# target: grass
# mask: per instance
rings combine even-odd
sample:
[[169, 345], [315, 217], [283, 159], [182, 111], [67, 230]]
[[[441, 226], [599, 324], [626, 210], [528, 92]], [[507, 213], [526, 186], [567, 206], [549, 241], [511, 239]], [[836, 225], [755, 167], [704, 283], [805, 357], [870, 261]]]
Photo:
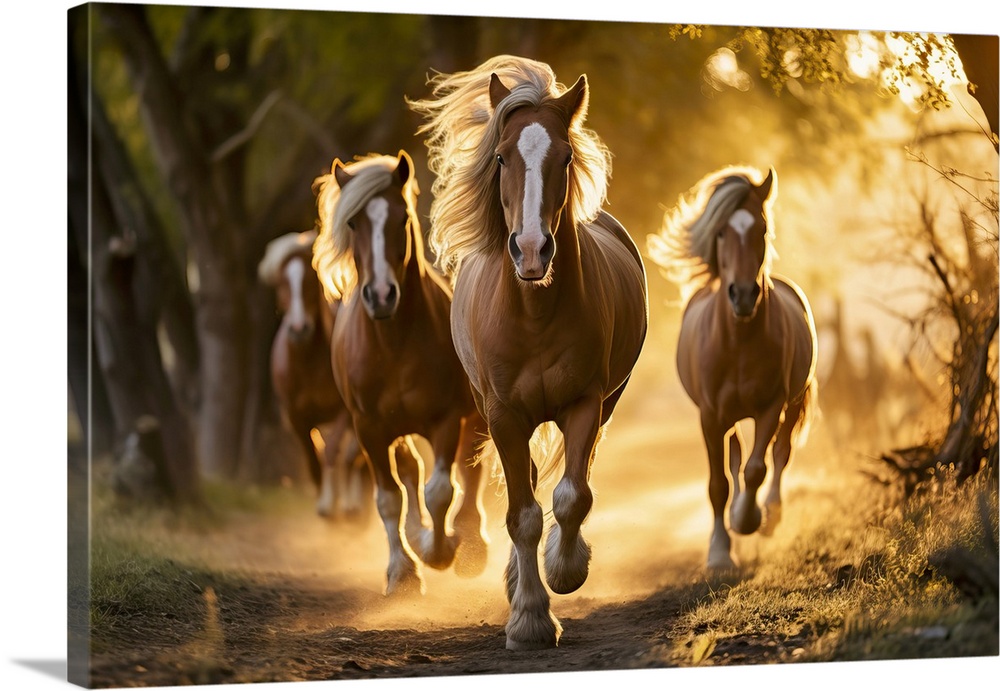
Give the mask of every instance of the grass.
[[[220, 531], [249, 514], [288, 515], [304, 501], [301, 490], [284, 487], [262, 488], [206, 483], [203, 488], [204, 505], [177, 508], [161, 505], [122, 501], [116, 498], [107, 483], [99, 480], [93, 484], [90, 560], [90, 607], [94, 652], [111, 650], [139, 629], [144, 637], [160, 629], [166, 644], [178, 644], [177, 636], [189, 637], [198, 634], [204, 627], [213, 589], [219, 583], [238, 583], [245, 577], [236, 570], [220, 573], [208, 565], [192, 544], [191, 536]], [[169, 628], [149, 624], [157, 618], [172, 622]]]
[[[994, 576], [992, 592], [974, 592], [977, 574], [996, 572], [997, 494], [995, 479], [979, 478], [960, 488], [942, 487], [897, 503], [860, 485], [857, 491], [846, 492], [839, 504], [821, 507], [815, 512], [824, 516], [838, 515], [844, 522], [825, 521], [814, 515], [787, 544], [750, 563], [734, 584], [721, 581], [709, 597], [697, 603], [670, 629], [669, 635], [675, 642], [668, 661], [681, 666], [740, 662], [739, 651], [763, 644], [772, 649], [767, 661], [834, 661], [998, 655], [997, 603]], [[948, 555], [965, 555], [960, 563]], [[984, 498], [985, 516], [980, 507], [980, 498]]]

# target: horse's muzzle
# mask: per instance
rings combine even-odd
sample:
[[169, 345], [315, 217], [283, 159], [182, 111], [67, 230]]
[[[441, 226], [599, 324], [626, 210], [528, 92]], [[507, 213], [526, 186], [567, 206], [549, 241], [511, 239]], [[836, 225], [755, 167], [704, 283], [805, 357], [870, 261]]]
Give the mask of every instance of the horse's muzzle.
[[288, 338], [292, 343], [299, 344], [307, 342], [312, 338], [314, 331], [314, 324], [310, 321], [305, 321], [300, 324], [288, 326]]
[[508, 249], [518, 276], [523, 281], [540, 281], [547, 276], [551, 262], [554, 256], [556, 247], [553, 235], [547, 232], [530, 236], [512, 231], [509, 237], [508, 244]]
[[383, 296], [369, 284], [364, 285], [362, 289], [362, 302], [370, 317], [374, 320], [379, 320], [391, 318], [395, 313], [398, 306], [399, 298], [399, 290], [395, 284], [390, 283]]
[[751, 318], [755, 315], [761, 291], [760, 286], [755, 282], [750, 283], [731, 283], [728, 289], [728, 295], [734, 314], [738, 319], [747, 320]]

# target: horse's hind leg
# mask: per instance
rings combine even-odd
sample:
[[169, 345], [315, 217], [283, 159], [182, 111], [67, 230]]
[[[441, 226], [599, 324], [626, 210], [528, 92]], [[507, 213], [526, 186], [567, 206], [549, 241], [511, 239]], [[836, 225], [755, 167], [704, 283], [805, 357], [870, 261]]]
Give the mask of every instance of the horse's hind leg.
[[451, 565], [455, 556], [456, 538], [446, 533], [446, 517], [455, 495], [455, 488], [452, 472], [458, 450], [462, 426], [462, 418], [455, 414], [434, 430], [430, 440], [435, 456], [433, 469], [424, 489], [425, 503], [432, 522], [432, 530], [424, 534], [420, 550], [422, 560], [432, 568], [444, 569]]
[[490, 418], [490, 430], [502, 463], [508, 493], [507, 528], [513, 544], [510, 562], [505, 573], [511, 610], [506, 629], [506, 648], [513, 650], [532, 650], [556, 647], [561, 631], [559, 623], [549, 610], [549, 596], [540, 578], [537, 553], [543, 527], [542, 509], [534, 498], [529, 443], [532, 430], [514, 420], [510, 414], [500, 412]]
[[[711, 570], [726, 570], [735, 569], [736, 565], [731, 556], [731, 540], [725, 525], [725, 510], [730, 492], [730, 484], [725, 472], [724, 440], [725, 430], [713, 415], [702, 412], [701, 424], [709, 462], [709, 496], [713, 511], [714, 521], [712, 534], [710, 540], [707, 567]], [[734, 432], [735, 447], [739, 459], [739, 441]], [[739, 460], [735, 466], [738, 483]], [[731, 440], [731, 452], [734, 448]]]
[[[354, 437], [350, 416], [345, 412], [337, 417], [334, 421], [312, 431], [312, 438], [316, 451], [323, 460], [319, 493], [316, 508], [319, 515], [332, 518], [340, 516], [343, 511], [343, 496], [346, 480], [343, 458], [346, 437]], [[357, 449], [355, 442], [355, 454]]]
[[739, 422], [734, 426], [732, 434], [729, 437], [729, 468], [733, 503], [737, 500], [741, 492], [742, 482], [741, 472], [742, 468], [742, 449], [745, 442]]
[[293, 423], [294, 435], [305, 456], [310, 477], [316, 487], [320, 489], [322, 482], [322, 468], [318, 451], [314, 443], [312, 433], [313, 427], [307, 423], [299, 422]]
[[781, 518], [781, 492], [780, 485], [782, 475], [790, 459], [792, 447], [792, 438], [795, 427], [799, 424], [803, 413], [804, 401], [794, 404], [790, 404], [785, 413], [784, 419], [779, 427], [772, 451], [773, 465], [773, 472], [763, 510], [763, 519], [760, 528], [760, 533], [767, 536], [772, 535]]
[[353, 521], [362, 521], [366, 516], [366, 509], [370, 506], [371, 496], [370, 473], [363, 461], [359, 463], [360, 449], [352, 427], [348, 426], [342, 434], [338, 460], [338, 477], [343, 476], [343, 481], [338, 490], [342, 511], [346, 519]]
[[458, 454], [456, 460], [461, 478], [463, 491], [462, 503], [454, 518], [455, 530], [459, 541], [455, 558], [455, 572], [460, 576], [471, 577], [482, 573], [486, 566], [488, 541], [484, 531], [484, 514], [481, 495], [483, 486], [482, 477], [482, 466], [476, 461], [476, 448], [487, 432], [485, 421], [477, 412], [465, 418]]

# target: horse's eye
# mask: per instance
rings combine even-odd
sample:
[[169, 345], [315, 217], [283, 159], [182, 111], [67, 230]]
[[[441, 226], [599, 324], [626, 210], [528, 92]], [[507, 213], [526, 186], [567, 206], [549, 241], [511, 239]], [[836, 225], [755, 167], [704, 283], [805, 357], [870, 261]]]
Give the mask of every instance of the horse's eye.
[[500, 153], [496, 153], [496, 160], [498, 164], [498, 165], [503, 166], [505, 165], [505, 161]]

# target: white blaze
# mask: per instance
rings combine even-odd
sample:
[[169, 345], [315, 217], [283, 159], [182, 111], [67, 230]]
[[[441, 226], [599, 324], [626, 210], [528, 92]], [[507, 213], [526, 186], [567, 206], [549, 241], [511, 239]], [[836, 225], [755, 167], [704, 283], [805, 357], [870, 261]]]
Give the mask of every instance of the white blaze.
[[543, 187], [542, 164], [550, 146], [551, 140], [545, 128], [536, 122], [522, 129], [517, 146], [525, 165], [524, 199], [522, 209], [522, 239], [535, 242], [540, 249], [544, 242], [543, 228], [544, 224], [541, 216]]
[[374, 290], [381, 300], [385, 299], [388, 293], [389, 285], [388, 277], [390, 272], [385, 251], [385, 227], [388, 216], [388, 201], [381, 197], [375, 197], [369, 201], [366, 207], [366, 212], [370, 220], [372, 228], [372, 253], [374, 277]]
[[742, 244], [746, 244], [746, 235], [750, 228], [752, 228], [755, 222], [753, 215], [748, 211], [744, 209], [739, 209], [733, 213], [729, 220], [729, 225], [739, 234]]
[[303, 281], [305, 272], [304, 261], [300, 258], [294, 258], [286, 264], [284, 273], [290, 289], [291, 297], [288, 312], [291, 324], [297, 328], [301, 328], [305, 324], [306, 317], [302, 294]]

